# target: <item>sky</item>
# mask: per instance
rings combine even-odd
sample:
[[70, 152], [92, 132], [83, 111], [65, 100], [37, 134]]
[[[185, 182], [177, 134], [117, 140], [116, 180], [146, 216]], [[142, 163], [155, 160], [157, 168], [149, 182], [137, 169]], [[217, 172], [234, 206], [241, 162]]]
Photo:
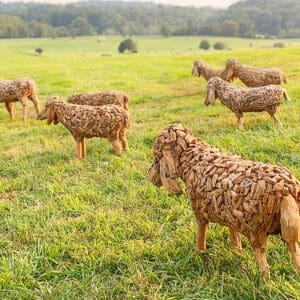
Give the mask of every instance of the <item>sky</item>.
[[[207, 6], [220, 7], [225, 8], [232, 4], [233, 3], [238, 1], [236, 0], [212, 0], [214, 1], [208, 0], [116, 0], [121, 2], [125, 1], [146, 2], [152, 2], [156, 3], [167, 4], [183, 6], [198, 6], [196, 7]], [[72, 0], [0, 0], [0, 2], [30, 2], [51, 3], [61, 3], [61, 4], [73, 2], [78, 2], [80, 1]]]

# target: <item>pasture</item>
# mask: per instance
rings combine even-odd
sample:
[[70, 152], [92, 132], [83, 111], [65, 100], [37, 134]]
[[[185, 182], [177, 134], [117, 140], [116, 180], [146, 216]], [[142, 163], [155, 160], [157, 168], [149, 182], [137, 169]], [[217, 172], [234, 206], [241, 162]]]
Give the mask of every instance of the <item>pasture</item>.
[[[208, 235], [208, 252], [196, 254], [194, 247], [196, 223], [186, 195], [171, 196], [163, 189], [158, 189], [147, 180], [147, 172], [152, 156], [152, 145], [159, 131], [171, 123], [178, 122], [191, 129], [195, 135], [215, 146], [252, 159], [287, 167], [300, 180], [300, 61], [300, 43], [296, 41], [284, 41], [288, 47], [281, 49], [270, 48], [276, 40], [247, 40], [216, 38], [210, 41], [225, 40], [232, 51], [199, 51], [198, 46], [202, 38], [197, 37], [163, 38], [137, 38], [139, 53], [119, 55], [116, 50], [122, 37], [87, 37], [89, 38], [46, 40], [0, 40], [0, 73], [2, 78], [32, 77], [37, 83], [41, 109], [47, 96], [58, 95], [65, 98], [73, 93], [118, 89], [130, 95], [129, 107], [133, 123], [127, 134], [130, 149], [118, 158], [106, 139], [95, 138], [87, 140], [87, 157], [81, 161], [75, 159], [75, 143], [71, 135], [61, 124], [48, 126], [45, 121], [36, 120], [32, 102], [28, 102], [28, 121], [21, 121], [21, 104], [15, 103], [15, 119], [11, 122], [3, 103], [0, 110], [0, 299], [300, 299], [300, 282], [286, 248], [279, 237], [269, 237], [267, 256], [271, 270], [271, 279], [267, 281], [261, 279], [255, 255], [247, 241], [243, 239], [244, 252], [238, 253], [230, 248], [227, 229], [211, 223]], [[285, 85], [292, 101], [282, 103], [277, 112], [284, 128], [276, 129], [267, 113], [246, 113], [244, 117], [244, 130], [237, 132], [235, 115], [218, 101], [215, 106], [204, 107], [206, 81], [202, 78], [196, 78], [191, 75], [192, 64], [198, 57], [217, 68], [223, 68], [227, 57], [236, 56], [244, 63], [257, 66], [278, 66], [289, 76], [289, 82]], [[33, 54], [36, 47], [45, 49], [41, 56]]]

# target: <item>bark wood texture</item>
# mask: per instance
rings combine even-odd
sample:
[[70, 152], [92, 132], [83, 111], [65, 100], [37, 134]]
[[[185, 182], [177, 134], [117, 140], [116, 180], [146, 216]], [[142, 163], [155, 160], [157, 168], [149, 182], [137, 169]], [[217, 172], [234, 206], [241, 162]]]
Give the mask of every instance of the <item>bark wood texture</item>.
[[227, 77], [226, 70], [221, 70], [215, 69], [203, 61], [201, 60], [196, 60], [194, 63], [192, 71], [192, 75], [200, 77], [202, 75], [207, 81], [211, 78], [216, 77], [220, 77], [224, 79], [225, 80], [227, 80]]
[[282, 98], [290, 100], [288, 95], [286, 89], [278, 85], [271, 85], [253, 88], [240, 88], [218, 77], [216, 77], [209, 80], [207, 84], [207, 95], [204, 102], [206, 106], [210, 104], [214, 105], [217, 98], [219, 98], [220, 102], [231, 110], [237, 116], [237, 127], [242, 129], [242, 118], [244, 112], [260, 112], [265, 111], [269, 113], [276, 125], [282, 125], [276, 115], [277, 109], [281, 102]]
[[13, 102], [17, 102], [17, 101], [21, 102], [22, 106], [22, 119], [25, 120], [27, 116], [27, 99], [29, 99], [33, 102], [37, 115], [39, 112], [39, 106], [38, 101], [35, 80], [28, 78], [19, 78], [15, 80], [7, 80], [0, 77], [0, 102], [5, 103], [6, 108], [9, 114], [11, 119], [13, 118]]
[[118, 105], [122, 107], [126, 110], [128, 110], [128, 107], [129, 97], [121, 91], [109, 90], [110, 91], [106, 91], [94, 93], [76, 94], [72, 95], [67, 98], [67, 102], [75, 104], [81, 105], [100, 106], [108, 104], [113, 104]]
[[246, 86], [251, 87], [257, 87], [269, 85], [274, 84], [279, 86], [282, 82], [287, 83], [288, 78], [280, 69], [275, 67], [271, 68], [262, 68], [254, 67], [244, 64], [240, 63], [237, 59], [233, 58], [229, 58], [226, 63], [225, 72], [227, 76], [226, 80], [232, 82], [235, 78], [239, 78]]
[[286, 168], [259, 162], [251, 161], [213, 147], [194, 136], [189, 129], [174, 124], [169, 126], [158, 135], [153, 147], [153, 162], [148, 172], [148, 178], [156, 186], [163, 186], [172, 194], [181, 194], [181, 189], [177, 179], [181, 178], [186, 186], [186, 191], [198, 224], [198, 232], [195, 246], [200, 250], [206, 250], [205, 240], [208, 222], [214, 222], [229, 227], [231, 231], [231, 239], [237, 243], [240, 241], [238, 233], [242, 233], [250, 242], [257, 257], [260, 269], [265, 277], [269, 274], [269, 267], [267, 263], [265, 251], [267, 236], [271, 234], [280, 234], [283, 240], [287, 245], [297, 270], [300, 271], [300, 252], [297, 245], [300, 235], [300, 218], [299, 214], [300, 200], [300, 183]]
[[[64, 102], [58, 97], [49, 97], [45, 104], [45, 109], [39, 114], [38, 119], [40, 120], [47, 119], [49, 125], [52, 123], [56, 124], [60, 122], [69, 130], [77, 143], [76, 152], [78, 158], [81, 158], [85, 156], [85, 138], [97, 137], [106, 138], [111, 142], [117, 155], [120, 155], [121, 148], [126, 149], [128, 145], [126, 137], [126, 129], [130, 127], [130, 117], [128, 112], [120, 106], [114, 105], [93, 106], [83, 105], [77, 105]], [[120, 145], [119, 141], [121, 141], [122, 147]]]

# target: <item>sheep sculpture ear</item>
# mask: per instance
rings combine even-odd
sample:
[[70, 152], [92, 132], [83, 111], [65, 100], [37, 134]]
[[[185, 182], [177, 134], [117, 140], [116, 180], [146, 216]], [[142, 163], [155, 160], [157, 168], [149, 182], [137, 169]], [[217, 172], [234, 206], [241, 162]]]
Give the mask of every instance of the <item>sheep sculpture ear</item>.
[[55, 124], [59, 123], [58, 122], [56, 114], [53, 108], [51, 107], [50, 106], [47, 110], [46, 115], [48, 124], [51, 124], [53, 122]]
[[155, 162], [153, 162], [148, 171], [148, 178], [152, 184], [153, 183], [155, 186], [159, 187], [163, 184], [162, 183], [160, 176], [160, 167], [159, 163]]
[[160, 176], [162, 184], [170, 194], [174, 194], [178, 195], [182, 193], [182, 191], [179, 184], [177, 180], [178, 175], [175, 166], [174, 156], [173, 158], [172, 154], [171, 156], [169, 151], [163, 151], [164, 156], [161, 158], [160, 163]]
[[207, 96], [205, 100], [205, 105], [207, 106], [211, 104], [212, 105], [214, 105], [216, 100], [216, 97], [214, 89], [210, 87], [208, 87], [207, 90]]

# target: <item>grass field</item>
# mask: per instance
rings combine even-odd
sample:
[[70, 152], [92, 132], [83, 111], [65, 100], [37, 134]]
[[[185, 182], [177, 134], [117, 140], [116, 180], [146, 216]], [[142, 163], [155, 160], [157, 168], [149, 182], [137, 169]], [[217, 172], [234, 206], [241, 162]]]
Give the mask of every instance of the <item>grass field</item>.
[[[162, 189], [158, 189], [148, 182], [146, 174], [151, 161], [151, 148], [157, 133], [170, 123], [179, 122], [190, 128], [194, 134], [215, 146], [252, 159], [288, 167], [300, 180], [300, 86], [300, 43], [296, 41], [284, 41], [289, 46], [279, 50], [270, 47], [277, 41], [225, 39], [231, 51], [214, 51], [202, 52], [197, 48], [202, 38], [138, 38], [139, 53], [134, 55], [118, 55], [117, 50], [121, 37], [93, 37], [80, 39], [36, 40], [0, 40], [0, 73], [3, 78], [32, 77], [37, 82], [41, 107], [48, 95], [66, 96], [73, 93], [113, 89], [124, 90], [131, 97], [130, 108], [133, 124], [127, 135], [130, 149], [117, 158], [107, 140], [94, 138], [87, 141], [87, 156], [82, 162], [75, 159], [75, 143], [69, 132], [61, 125], [55, 126], [36, 120], [32, 103], [29, 103], [29, 120], [21, 122], [21, 104], [15, 104], [15, 120], [11, 122], [2, 103], [0, 110], [0, 299], [300, 299], [300, 282], [285, 246], [278, 237], [269, 237], [267, 257], [271, 268], [271, 280], [261, 280], [255, 256], [247, 240], [243, 240], [244, 251], [240, 255], [230, 248], [227, 229], [211, 223], [208, 238], [208, 252], [199, 254], [194, 251], [195, 221], [186, 195], [170, 196]], [[199, 57], [215, 67], [222, 68], [230, 55], [239, 58], [242, 62], [258, 66], [278, 66], [289, 76], [289, 82], [286, 87], [293, 102], [283, 102], [279, 109], [279, 116], [284, 128], [277, 130], [273, 125], [269, 116], [265, 113], [245, 114], [244, 121], [245, 129], [239, 132], [235, 130], [235, 116], [217, 101], [217, 106], [204, 107], [205, 80], [191, 76], [192, 62]], [[40, 57], [32, 53], [36, 47], [42, 47], [45, 51]]]

